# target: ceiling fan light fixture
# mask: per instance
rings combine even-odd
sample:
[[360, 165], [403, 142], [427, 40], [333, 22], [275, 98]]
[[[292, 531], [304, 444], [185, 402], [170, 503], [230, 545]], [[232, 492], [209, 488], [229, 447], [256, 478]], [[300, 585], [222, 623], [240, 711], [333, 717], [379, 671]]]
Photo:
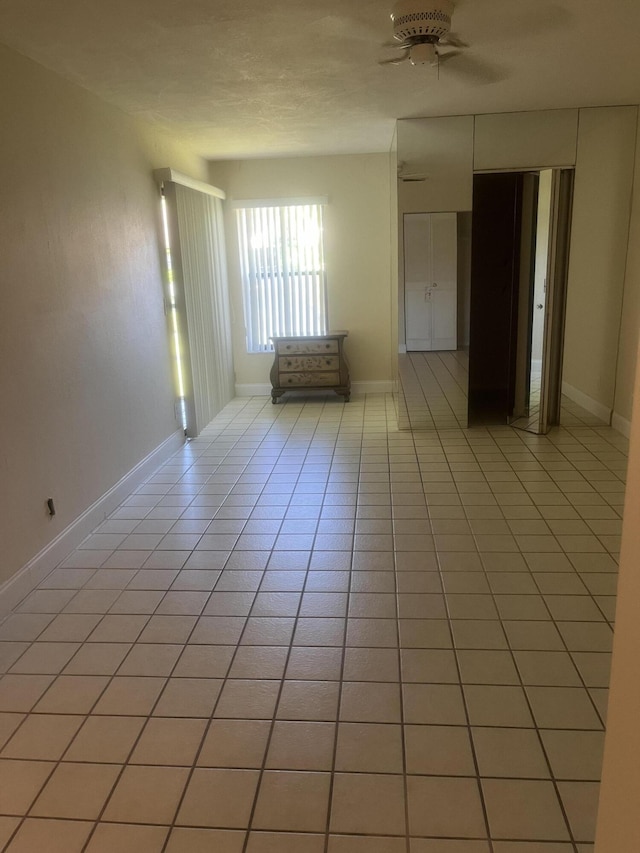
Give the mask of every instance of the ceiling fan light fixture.
[[430, 42], [425, 42], [412, 45], [409, 52], [410, 54], [410, 61], [412, 65], [430, 65], [437, 64], [438, 60], [438, 55], [436, 49], [435, 44]]
[[391, 14], [394, 30], [394, 38], [402, 42], [417, 39], [432, 39], [434, 43], [449, 33], [454, 6], [453, 0], [400, 0], [395, 6]]

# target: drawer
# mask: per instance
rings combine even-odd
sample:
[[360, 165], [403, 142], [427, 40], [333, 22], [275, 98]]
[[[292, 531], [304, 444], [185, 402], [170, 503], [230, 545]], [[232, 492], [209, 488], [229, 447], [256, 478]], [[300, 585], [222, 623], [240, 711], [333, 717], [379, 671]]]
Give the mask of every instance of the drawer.
[[279, 379], [280, 387], [301, 387], [324, 386], [336, 386], [340, 385], [340, 377], [338, 372], [304, 372], [298, 373], [290, 372], [280, 374]]
[[277, 341], [277, 351], [279, 355], [300, 355], [313, 354], [338, 353], [339, 349], [338, 340], [321, 340], [313, 341], [291, 340]]
[[339, 356], [330, 356], [279, 356], [278, 361], [278, 367], [280, 372], [303, 371], [324, 371], [326, 370], [339, 371]]

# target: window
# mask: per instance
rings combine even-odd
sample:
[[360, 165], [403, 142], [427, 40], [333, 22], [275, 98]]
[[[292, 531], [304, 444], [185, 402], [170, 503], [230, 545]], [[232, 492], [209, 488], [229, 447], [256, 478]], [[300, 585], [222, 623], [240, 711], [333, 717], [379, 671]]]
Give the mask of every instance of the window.
[[168, 292], [166, 306], [171, 326], [171, 340], [175, 362], [178, 393], [183, 425], [188, 436], [193, 439], [235, 395], [228, 284], [224, 240], [223, 192], [210, 185], [193, 180], [168, 168], [155, 171], [161, 187]]
[[236, 210], [248, 353], [267, 352], [274, 349], [270, 340], [272, 336], [325, 334], [327, 330], [327, 312], [323, 245], [322, 202], [306, 200], [294, 200], [283, 202], [238, 202]]

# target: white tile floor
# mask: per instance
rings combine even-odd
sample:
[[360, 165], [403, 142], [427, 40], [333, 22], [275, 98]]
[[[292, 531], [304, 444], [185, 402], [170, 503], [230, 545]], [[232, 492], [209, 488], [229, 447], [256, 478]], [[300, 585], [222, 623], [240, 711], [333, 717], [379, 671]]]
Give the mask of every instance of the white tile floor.
[[161, 853], [586, 853], [591, 852], [603, 735], [626, 458], [624, 439], [609, 428], [570, 426], [542, 438], [507, 428], [398, 433], [392, 398], [371, 395], [346, 404], [332, 397], [273, 405], [265, 397], [236, 401], [134, 494], [0, 625], [0, 745], [0, 846], [11, 853]]
[[468, 350], [452, 351], [414, 352], [399, 356], [399, 370], [400, 390], [398, 398], [398, 423], [401, 429], [423, 430], [428, 429], [452, 429], [467, 427], [468, 391]]

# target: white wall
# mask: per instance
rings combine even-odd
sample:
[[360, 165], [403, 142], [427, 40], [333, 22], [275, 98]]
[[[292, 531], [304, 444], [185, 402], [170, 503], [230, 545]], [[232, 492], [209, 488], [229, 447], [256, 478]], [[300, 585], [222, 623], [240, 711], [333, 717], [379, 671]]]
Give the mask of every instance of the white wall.
[[577, 109], [477, 115], [475, 119], [474, 154], [474, 167], [475, 171], [513, 169], [513, 170], [571, 166], [575, 163], [579, 113]]
[[[204, 178], [203, 163], [188, 151], [30, 61], [0, 47], [0, 77], [4, 81], [0, 103], [0, 225], [2, 309], [0, 313], [0, 395], [3, 403], [0, 424], [0, 581], [10, 577], [145, 456], [176, 430], [158, 247], [158, 197], [151, 170], [167, 164]], [[54, 520], [47, 517], [45, 500], [52, 495], [58, 510]]]
[[638, 111], [636, 107], [581, 109], [578, 141], [568, 287], [563, 380], [607, 411], [611, 411], [614, 404], [616, 368], [626, 266]]
[[[328, 196], [329, 201], [324, 215], [326, 263], [330, 328], [350, 331], [345, 347], [351, 370], [352, 382], [384, 382], [387, 389], [392, 378], [390, 312], [391, 275], [389, 158], [387, 154], [216, 162], [210, 163], [210, 181], [226, 191], [229, 199], [248, 199]], [[235, 220], [231, 206], [227, 204], [228, 261], [232, 303], [236, 381], [238, 386], [263, 385], [268, 382], [273, 356], [266, 354], [247, 354], [246, 348]]]

